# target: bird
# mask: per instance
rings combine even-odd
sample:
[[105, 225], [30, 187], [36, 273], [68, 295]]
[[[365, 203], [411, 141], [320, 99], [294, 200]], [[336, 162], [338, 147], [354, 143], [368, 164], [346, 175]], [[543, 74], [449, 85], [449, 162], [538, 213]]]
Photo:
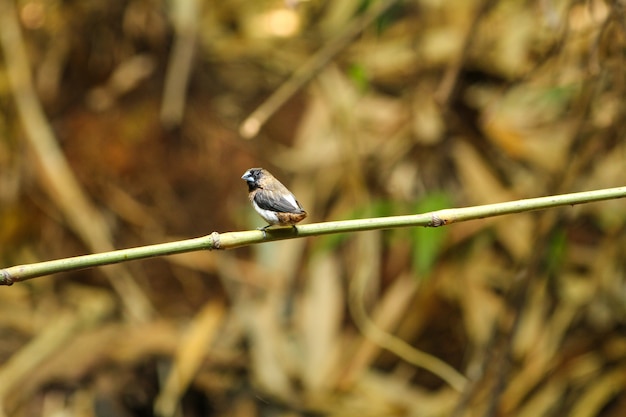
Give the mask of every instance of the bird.
[[293, 226], [307, 217], [307, 213], [302, 207], [293, 194], [278, 180], [268, 171], [262, 168], [250, 168], [245, 172], [241, 178], [247, 182], [249, 194], [249, 198], [255, 211], [269, 224], [261, 229], [264, 231], [269, 227], [274, 225], [285, 226]]

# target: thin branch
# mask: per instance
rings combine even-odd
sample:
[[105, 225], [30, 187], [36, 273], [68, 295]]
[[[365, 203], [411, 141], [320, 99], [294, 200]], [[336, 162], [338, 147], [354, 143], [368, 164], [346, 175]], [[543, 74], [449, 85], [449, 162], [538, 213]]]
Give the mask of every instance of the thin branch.
[[447, 69], [435, 93], [435, 98], [441, 107], [447, 109], [458, 85], [459, 76], [467, 58], [472, 45], [476, 37], [479, 24], [490, 10], [494, 4], [494, 0], [484, 0], [479, 6], [469, 26], [462, 46], [457, 57]]
[[168, 128], [178, 126], [183, 118], [189, 79], [191, 72], [198, 34], [198, 27], [200, 22], [202, 2], [195, 0], [172, 2], [170, 13], [176, 35], [169, 59], [166, 76], [160, 115], [162, 123]]
[[214, 232], [207, 236], [185, 240], [74, 257], [0, 269], [0, 285], [7, 285], [45, 275], [129, 261], [201, 250], [230, 249], [260, 243], [288, 239], [340, 233], [419, 226], [426, 227], [437, 227], [464, 221], [557, 207], [617, 199], [626, 197], [626, 186], [614, 188], [528, 199], [463, 208], [446, 209], [422, 214], [337, 221], [312, 224], [295, 227], [270, 228], [265, 232], [260, 230], [220, 233]]
[[330, 40], [314, 55], [309, 59], [283, 84], [265, 101], [255, 110], [251, 113], [241, 125], [239, 130], [242, 137], [246, 139], [250, 139], [256, 136], [261, 128], [274, 113], [323, 68], [357, 36], [375, 20], [399, 0], [383, 0], [375, 3], [370, 10], [347, 26], [338, 36]]
[[[13, 96], [18, 114], [24, 129], [26, 143], [32, 151], [38, 166], [39, 177], [42, 187], [63, 213], [70, 227], [84, 241], [91, 251], [108, 251], [113, 249], [111, 234], [104, 218], [84, 192], [76, 178], [61, 149], [33, 86], [30, 64], [27, 58], [26, 47], [19, 25], [17, 14], [13, 0], [0, 0], [0, 49], [3, 53], [6, 66], [6, 77]], [[120, 267], [103, 271], [122, 300], [127, 311], [135, 320], [143, 321], [155, 312], [150, 302], [127, 269]]]
[[467, 378], [447, 363], [435, 356], [420, 350], [411, 345], [402, 339], [387, 331], [372, 319], [368, 315], [364, 304], [366, 283], [362, 280], [354, 279], [351, 280], [350, 289], [351, 296], [349, 306], [351, 314], [358, 328], [363, 335], [377, 345], [393, 353], [408, 363], [424, 369], [439, 377], [457, 391], [462, 393], [467, 383]]

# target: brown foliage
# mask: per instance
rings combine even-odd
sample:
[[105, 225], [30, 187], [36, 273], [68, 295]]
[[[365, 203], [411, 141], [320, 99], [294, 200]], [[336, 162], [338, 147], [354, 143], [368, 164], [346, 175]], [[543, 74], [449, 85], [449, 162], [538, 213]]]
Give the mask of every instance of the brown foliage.
[[[119, 247], [127, 247], [264, 225], [249, 206], [241, 173], [253, 166], [266, 166], [290, 188], [315, 221], [411, 213], [433, 202], [464, 206], [624, 185], [626, 170], [624, 55], [626, 35], [624, 8], [620, 1], [569, 1], [421, 0], [400, 2], [320, 1], [157, 2], [151, 1], [20, 1], [11, 15], [11, 0], [0, 0], [2, 19], [18, 19], [37, 98], [45, 110], [45, 121], [71, 170], [71, 183], [57, 178], [47, 152], [37, 152], [31, 127], [38, 124], [17, 106], [23, 86], [11, 85], [10, 70], [20, 60], [6, 52], [19, 41], [4, 42], [0, 75], [0, 257], [5, 266]], [[192, 415], [481, 416], [618, 416], [626, 403], [626, 278], [625, 201], [615, 201], [457, 224], [438, 236], [402, 230], [279, 242], [223, 253], [195, 253], [33, 280], [0, 290], [0, 415], [28, 417], [63, 412], [79, 415], [174, 415]], [[464, 376], [452, 381], [437, 372], [437, 358]], [[251, 121], [261, 130], [253, 138], [242, 138], [256, 108], [267, 117]], [[274, 108], [265, 101], [277, 91], [287, 92]]]

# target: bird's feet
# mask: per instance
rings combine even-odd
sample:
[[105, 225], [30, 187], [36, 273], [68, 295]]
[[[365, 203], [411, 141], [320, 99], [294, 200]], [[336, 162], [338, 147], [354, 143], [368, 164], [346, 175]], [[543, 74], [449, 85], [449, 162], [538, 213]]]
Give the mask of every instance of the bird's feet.
[[266, 229], [270, 227], [272, 225], [267, 225], [264, 227], [263, 227], [256, 229], [262, 231], [263, 235], [263, 237], [264, 241], [267, 237]]

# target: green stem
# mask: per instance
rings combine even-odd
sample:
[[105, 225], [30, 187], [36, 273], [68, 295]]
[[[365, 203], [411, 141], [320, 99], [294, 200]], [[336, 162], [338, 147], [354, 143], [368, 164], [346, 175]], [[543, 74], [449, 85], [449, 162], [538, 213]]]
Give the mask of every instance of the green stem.
[[463, 221], [550, 208], [622, 198], [626, 197], [626, 187], [606, 189], [521, 200], [463, 208], [446, 209], [423, 214], [336, 221], [289, 227], [267, 229], [265, 235], [261, 230], [219, 233], [215, 232], [206, 236], [185, 240], [74, 257], [31, 264], [21, 265], [0, 269], [0, 285], [10, 285], [16, 282], [51, 274], [159, 256], [171, 255], [199, 250], [228, 249], [259, 243], [299, 237], [319, 236], [329, 234], [415, 226], [436, 227]]

